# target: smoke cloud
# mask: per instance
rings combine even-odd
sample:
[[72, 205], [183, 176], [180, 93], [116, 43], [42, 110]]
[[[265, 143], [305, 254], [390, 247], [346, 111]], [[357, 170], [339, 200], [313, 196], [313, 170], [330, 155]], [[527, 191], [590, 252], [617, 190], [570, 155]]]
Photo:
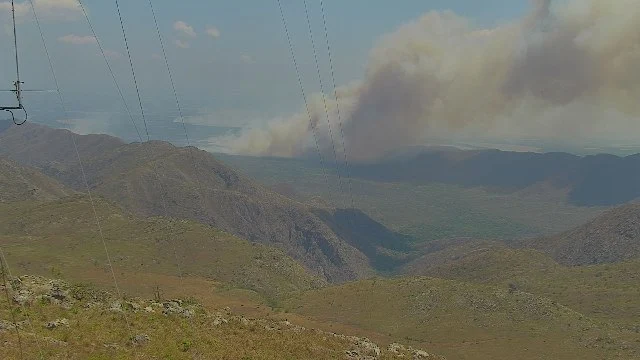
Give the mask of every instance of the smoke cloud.
[[[430, 12], [381, 39], [371, 52], [364, 80], [338, 89], [346, 145], [353, 160], [372, 160], [400, 147], [423, 142], [427, 139], [465, 138], [500, 139], [537, 138], [562, 142], [587, 142], [599, 139], [631, 139], [630, 132], [639, 130], [640, 101], [640, 8], [636, 0], [570, 0], [559, 2], [540, 0], [532, 2], [532, 10], [529, 15], [515, 22], [488, 29], [474, 28], [470, 21], [451, 12]], [[230, 141], [234, 150], [240, 153], [260, 155], [298, 156], [315, 149], [311, 128], [317, 126], [319, 147], [325, 152], [329, 146], [324, 109], [318, 95], [310, 99], [311, 127], [306, 111], [273, 121], [264, 128], [250, 129]], [[338, 126], [334, 102], [329, 102], [332, 126]]]

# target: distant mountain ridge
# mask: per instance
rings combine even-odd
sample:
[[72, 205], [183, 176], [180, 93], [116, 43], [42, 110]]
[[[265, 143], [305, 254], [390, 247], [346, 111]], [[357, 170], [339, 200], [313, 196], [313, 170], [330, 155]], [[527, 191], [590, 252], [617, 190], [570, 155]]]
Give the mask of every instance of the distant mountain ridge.
[[[104, 135], [75, 136], [82, 157], [88, 182], [93, 191], [137, 213], [147, 216], [153, 215], [192, 219], [214, 226], [250, 241], [279, 247], [315, 274], [329, 281], [339, 282], [366, 277], [373, 274], [376, 261], [368, 256], [367, 245], [361, 241], [348, 238], [360, 236], [357, 231], [344, 231], [333, 228], [333, 224], [344, 221], [335, 218], [335, 212], [328, 211], [319, 216], [321, 210], [293, 201], [254, 182], [230, 168], [208, 153], [194, 148], [178, 148], [168, 143], [159, 141], [127, 144], [116, 138]], [[32, 164], [48, 175], [77, 190], [83, 191], [82, 176], [68, 131], [30, 124], [22, 127], [12, 127], [0, 133], [0, 153], [22, 163]], [[376, 223], [382, 230], [379, 235], [390, 239], [386, 243], [404, 239]], [[378, 251], [384, 251], [384, 246], [378, 246]]]
[[558, 188], [568, 188], [568, 201], [572, 204], [582, 206], [608, 206], [621, 204], [640, 197], [640, 154], [623, 157], [605, 154], [588, 156], [583, 157], [566, 153], [555, 152], [545, 153], [521, 152], [512, 152], [497, 150], [467, 150], [435, 148], [411, 154], [387, 158], [379, 162], [363, 164], [354, 163], [351, 167], [351, 175], [358, 178], [379, 181], [397, 181], [415, 183], [444, 183], [472, 187], [477, 186], [510, 190], [519, 190], [541, 183], [548, 183]]
[[525, 247], [532, 247], [547, 253], [563, 264], [570, 265], [587, 265], [619, 262], [636, 258], [640, 258], [640, 203], [630, 203], [610, 210], [584, 225], [555, 236], [541, 238], [520, 243]]

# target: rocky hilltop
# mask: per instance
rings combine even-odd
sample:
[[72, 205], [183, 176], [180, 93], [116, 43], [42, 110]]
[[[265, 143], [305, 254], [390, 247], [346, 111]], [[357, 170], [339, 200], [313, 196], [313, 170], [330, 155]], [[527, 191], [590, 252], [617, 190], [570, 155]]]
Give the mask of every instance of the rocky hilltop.
[[[126, 359], [141, 358], [165, 358], [182, 359], [205, 358], [230, 359], [280, 359], [285, 358], [308, 359], [445, 359], [424, 351], [395, 343], [383, 348], [369, 339], [306, 328], [284, 320], [251, 318], [234, 314], [227, 308], [209, 311], [194, 301], [181, 299], [119, 299], [111, 293], [84, 286], [71, 285], [63, 281], [33, 276], [22, 276], [11, 280], [8, 288], [13, 308], [21, 308], [15, 323], [10, 314], [6, 301], [0, 304], [0, 340], [3, 344], [3, 359], [37, 358], [39, 353], [54, 358], [80, 359], [102, 357]], [[0, 290], [4, 293], [4, 285], [0, 285]]]

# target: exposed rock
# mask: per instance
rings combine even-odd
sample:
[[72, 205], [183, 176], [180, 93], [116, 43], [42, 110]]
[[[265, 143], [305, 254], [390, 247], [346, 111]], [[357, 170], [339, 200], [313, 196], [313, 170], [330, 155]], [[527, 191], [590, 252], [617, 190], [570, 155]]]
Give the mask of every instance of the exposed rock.
[[109, 311], [113, 312], [122, 313], [123, 311], [122, 306], [120, 302], [117, 301], [112, 303], [110, 309], [109, 307]]
[[187, 308], [182, 306], [183, 302], [182, 300], [173, 300], [162, 303], [163, 310], [163, 314], [168, 315], [180, 315], [186, 317], [192, 317], [195, 313], [193, 309]]
[[136, 345], [143, 345], [149, 342], [150, 341], [150, 337], [146, 334], [141, 334], [134, 336], [132, 340], [132, 343]]
[[125, 303], [125, 307], [129, 310], [136, 312], [140, 311], [141, 307], [141, 305], [135, 302], [131, 301], [126, 301]]
[[33, 300], [32, 294], [28, 291], [26, 290], [18, 290], [13, 296], [13, 301], [21, 306], [25, 306], [31, 303]]
[[59, 319], [52, 321], [46, 323], [45, 326], [48, 329], [52, 330], [62, 326], [68, 327], [69, 325], [69, 321], [65, 318], [61, 319]]
[[15, 325], [12, 323], [7, 321], [1, 320], [0, 321], [0, 332], [5, 331], [7, 331], [15, 329]]
[[[124, 301], [118, 300], [111, 294], [104, 292], [97, 296], [95, 291], [87, 288], [71, 289], [64, 283], [36, 277], [22, 277], [15, 287], [17, 295], [22, 295], [28, 302], [40, 298], [43, 302], [43, 308], [67, 304], [75, 306], [70, 310], [75, 314], [74, 310], [91, 311], [87, 309], [98, 309], [98, 313], [111, 312], [142, 312], [138, 316], [152, 318], [154, 313], [160, 313], [156, 309], [161, 308], [163, 315], [192, 316], [204, 317], [214, 326], [228, 326], [234, 332], [240, 327], [257, 332], [314, 332], [326, 340], [332, 337], [339, 339], [347, 359], [360, 360], [375, 360], [383, 358], [421, 359], [440, 359], [420, 350], [416, 350], [394, 343], [383, 353], [378, 345], [366, 338], [336, 334], [316, 329], [309, 329], [293, 324], [287, 320], [259, 319], [252, 319], [242, 316], [234, 316], [229, 308], [210, 313], [203, 309], [196, 311], [198, 306], [181, 300], [168, 300], [161, 303], [154, 301], [135, 299]], [[142, 346], [152, 341], [148, 334], [138, 334], [129, 339], [128, 344], [108, 343], [101, 344], [105, 348], [115, 352], [123, 351], [128, 346]], [[64, 317], [44, 323], [44, 327], [52, 331], [70, 326], [70, 321]], [[51, 337], [42, 336], [45, 343], [57, 346], [68, 346], [68, 343]], [[6, 320], [0, 320], [0, 332], [14, 330], [15, 326]], [[26, 320], [16, 324], [21, 329], [29, 329]], [[313, 345], [314, 351], [334, 350]], [[101, 346], [100, 343], [91, 343], [91, 347]], [[71, 317], [76, 325], [77, 318]]]
[[213, 321], [213, 325], [216, 326], [218, 326], [222, 324], [227, 324], [228, 322], [228, 320], [220, 315], [216, 315]]

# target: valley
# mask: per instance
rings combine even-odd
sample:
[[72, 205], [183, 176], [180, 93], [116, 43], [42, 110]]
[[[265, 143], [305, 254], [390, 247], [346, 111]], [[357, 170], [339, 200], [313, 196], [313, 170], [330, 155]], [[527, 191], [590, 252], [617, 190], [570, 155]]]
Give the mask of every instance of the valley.
[[[102, 135], [80, 136], [63, 131], [34, 126], [0, 132], [0, 188], [4, 192], [0, 206], [0, 245], [14, 279], [11, 302], [0, 301], [1, 337], [17, 355], [16, 335], [11, 313], [22, 319], [18, 329], [27, 345], [39, 339], [52, 359], [68, 350], [80, 358], [91, 352], [94, 356], [132, 358], [139, 351], [149, 357], [190, 358], [215, 354], [221, 358], [301, 358], [392, 359], [402, 355], [428, 359], [574, 359], [635, 359], [640, 352], [640, 295], [637, 245], [640, 211], [633, 203], [612, 209], [576, 207], [560, 200], [559, 194], [542, 187], [511, 192], [474, 188], [353, 180], [354, 195], [364, 211], [348, 207], [349, 200], [335, 191], [318, 191], [327, 181], [309, 167], [294, 172], [293, 160], [269, 160], [280, 164], [257, 178], [262, 184], [228, 165], [238, 160], [158, 142], [131, 145]], [[33, 301], [23, 310], [11, 309], [23, 283], [63, 281], [69, 289], [87, 289], [71, 306]], [[83, 155], [94, 206], [80, 184], [81, 174], [64, 147], [53, 145], [69, 136], [77, 136], [78, 144], [88, 149]], [[453, 233], [412, 233], [408, 224], [429, 214], [456, 227]], [[123, 331], [122, 312], [110, 310], [114, 303], [137, 305], [122, 310], [130, 316], [133, 335]], [[505, 222], [482, 227], [479, 218], [461, 216], [466, 208]], [[580, 250], [602, 254], [602, 248], [610, 255], [586, 263], [568, 255]], [[166, 313], [173, 303], [193, 306], [192, 318]], [[66, 323], [51, 330], [46, 323], [66, 318]], [[37, 320], [35, 330], [27, 327], [27, 317]], [[567, 210], [566, 217], [551, 213], [556, 210]], [[524, 232], [515, 218], [530, 226]], [[246, 345], [239, 348], [227, 344], [239, 342]], [[271, 186], [287, 182], [296, 186]], [[374, 193], [385, 188], [385, 197]], [[94, 220], [93, 205], [101, 226]], [[151, 306], [155, 313], [140, 310]]]
[[[412, 182], [394, 181], [374, 181], [355, 177], [351, 182], [354, 204], [376, 220], [401, 233], [412, 236], [418, 241], [427, 241], [450, 237], [466, 237], [511, 240], [515, 238], [557, 233], [586, 222], [601, 213], [607, 207], [595, 206], [575, 206], [567, 202], [568, 191], [543, 183], [530, 186], [519, 190], [481, 187], [483, 186], [467, 187], [455, 184], [439, 183], [416, 184]], [[216, 154], [224, 161], [264, 184], [293, 198], [310, 203], [318, 203], [326, 206], [351, 207], [350, 197], [346, 196], [349, 185], [345, 178], [340, 183], [333, 166], [325, 166], [326, 176], [316, 162], [297, 159], [251, 157]]]

